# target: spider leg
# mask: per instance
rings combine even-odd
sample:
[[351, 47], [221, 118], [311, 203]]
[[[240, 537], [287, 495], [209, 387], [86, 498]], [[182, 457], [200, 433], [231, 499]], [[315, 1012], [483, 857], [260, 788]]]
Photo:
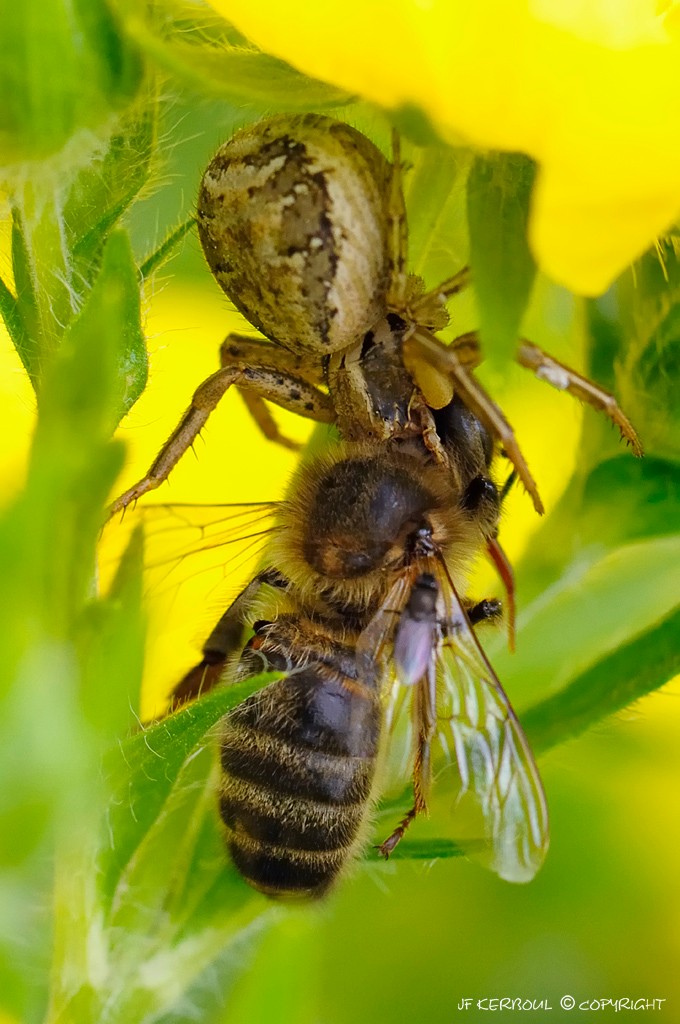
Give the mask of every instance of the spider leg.
[[641, 458], [643, 451], [639, 438], [633, 426], [620, 407], [615, 397], [595, 383], [555, 359], [532, 343], [522, 340], [516, 357], [520, 365], [531, 370], [538, 378], [547, 382], [558, 390], [565, 391], [585, 402], [606, 415], [619, 429], [622, 439], [630, 444], [635, 455]]
[[427, 292], [411, 303], [410, 310], [414, 320], [421, 322], [421, 315], [426, 314], [432, 308], [443, 307], [449, 299], [469, 286], [471, 279], [471, 272], [469, 267], [465, 266], [455, 274], [441, 282], [438, 286]]
[[387, 207], [387, 246], [389, 270], [389, 282], [387, 292], [387, 304], [389, 308], [396, 309], [403, 308], [406, 299], [407, 287], [408, 231], [406, 211], [402, 183], [402, 173], [399, 135], [395, 128], [392, 133], [392, 166], [389, 187]]
[[217, 371], [200, 384], [194, 394], [189, 407], [145, 475], [115, 500], [109, 508], [109, 516], [124, 509], [144, 494], [158, 487], [168, 476], [181, 457], [190, 447], [225, 393], [232, 385], [255, 392], [260, 398], [269, 400], [304, 417], [323, 422], [333, 422], [335, 413], [329, 397], [301, 377], [297, 377], [270, 366], [227, 366]]
[[[544, 509], [537, 487], [520, 449], [514, 432], [498, 405], [493, 401], [470, 371], [470, 363], [460, 358], [457, 349], [446, 345], [430, 332], [418, 326], [409, 337], [404, 339], [405, 360], [409, 368], [427, 362], [441, 373], [449, 376], [453, 383], [454, 390], [473, 413], [480, 418], [498, 439], [517, 472], [519, 478], [529, 494], [538, 513], [542, 514]], [[465, 335], [466, 346], [460, 345], [459, 349], [463, 355], [473, 349], [471, 339], [475, 335]]]

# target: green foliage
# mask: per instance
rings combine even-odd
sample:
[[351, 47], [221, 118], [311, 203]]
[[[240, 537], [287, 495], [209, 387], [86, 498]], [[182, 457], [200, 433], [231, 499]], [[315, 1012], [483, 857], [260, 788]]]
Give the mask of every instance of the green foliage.
[[[435, 144], [415, 151], [412, 167], [407, 168], [405, 179], [405, 196], [409, 221], [410, 271], [422, 276], [427, 272], [428, 282], [436, 282], [464, 265], [467, 242], [463, 213], [466, 183], [471, 159], [469, 152]], [[450, 247], [440, 268], [437, 262], [437, 246], [440, 242], [445, 236]], [[457, 245], [450, 221], [458, 214], [458, 234], [463, 235]]]
[[263, 108], [270, 112], [275, 109], [288, 111], [336, 106], [350, 99], [341, 90], [307, 78], [279, 59], [258, 51], [232, 28], [216, 17], [209, 8], [198, 4], [188, 4], [182, 0], [169, 0], [161, 5], [141, 5], [134, 0], [116, 0], [115, 7], [127, 34], [145, 53], [178, 80], [204, 95], [215, 95], [227, 101]]
[[[147, 371], [139, 289], [193, 226], [189, 216], [150, 254], [137, 259], [123, 224], [133, 222], [157, 166], [160, 101], [155, 65], [202, 96], [219, 95], [250, 111], [306, 109], [342, 104], [347, 97], [256, 51], [193, 5], [155, 7], [117, 0], [115, 23], [102, 5], [76, 4], [82, 43], [57, 59], [58, 47], [41, 39], [46, 20], [74, 43], [58, 2], [44, 7], [40, 33], [16, 7], [6, 24], [6, 121], [0, 139], [13, 144], [12, 163], [41, 154], [46, 159], [6, 175], [12, 210], [12, 285], [0, 281], [0, 311], [37, 396], [39, 416], [24, 491], [0, 518], [0, 705], [0, 1008], [28, 1021], [70, 1024], [265, 1020], [275, 1003], [281, 1023], [317, 1020], [312, 980], [299, 984], [296, 962], [316, 963], [315, 912], [272, 907], [244, 884], [226, 861], [215, 811], [214, 726], [226, 712], [268, 680], [259, 679], [220, 690], [149, 729], [128, 735], [136, 720], [144, 651], [141, 535], [134, 534], [108, 593], [96, 587], [96, 546], [105, 502], [122, 463], [122, 452], [110, 435], [145, 387]], [[619, 394], [649, 449], [644, 463], [618, 450], [603, 417], [587, 416], [577, 470], [517, 570], [520, 604], [518, 653], [512, 659], [495, 640], [488, 643], [498, 674], [520, 708], [531, 740], [538, 753], [564, 742], [661, 686], [680, 668], [677, 574], [680, 501], [676, 388], [680, 307], [680, 262], [671, 239], [646, 256], [605, 299], [585, 304], [581, 326], [589, 373]], [[442, 253], [463, 265], [469, 240], [483, 338], [498, 364], [507, 364], [533, 285], [534, 267], [526, 242], [526, 220], [534, 168], [519, 156], [476, 158], [439, 146], [417, 111], [400, 112], [407, 133], [432, 145], [413, 155], [408, 190], [412, 269], [434, 282]], [[394, 860], [415, 862], [459, 856], [455, 838], [414, 836], [399, 847]], [[32, 72], [49, 58], [48, 90]], [[369, 871], [389, 872], [368, 854]], [[405, 805], [396, 802], [386, 809], [393, 818]]]
[[[4, 781], [0, 813], [0, 833], [8, 840], [2, 861], [3, 883], [15, 897], [1, 904], [0, 987], [8, 1009], [34, 1017], [46, 995], [35, 982], [36, 961], [46, 957], [50, 934], [46, 885], [49, 860], [56, 844], [80, 836], [98, 812], [104, 793], [96, 766], [101, 752], [128, 724], [130, 700], [136, 702], [141, 673], [139, 586], [141, 560], [131, 552], [110, 594], [95, 598], [92, 585], [102, 506], [122, 463], [122, 450], [109, 439], [120, 413], [119, 344], [125, 324], [115, 316], [129, 317], [129, 305], [121, 300], [120, 281], [107, 281], [107, 267], [117, 263], [104, 259], [100, 283], [65, 336], [63, 346], [50, 362], [41, 384], [41, 414], [36, 431], [25, 490], [0, 520], [0, 554], [3, 566], [0, 599], [3, 644], [0, 770]], [[102, 303], [110, 320], [106, 329], [97, 332], [81, 329]], [[28, 925], [34, 937], [29, 964], [15, 944]], [[119, 646], [126, 651], [112, 672]], [[101, 665], [111, 666], [101, 680]], [[117, 249], [115, 237], [106, 249]], [[110, 684], [103, 695], [102, 682]]]
[[491, 157], [479, 156], [474, 159], [468, 180], [467, 201], [470, 236], [470, 259], [480, 314], [480, 333], [490, 359], [503, 361], [511, 358], [514, 352], [522, 318], [528, 303], [536, 268], [527, 240], [529, 205], [536, 167], [526, 156], [518, 154], [496, 154]]
[[104, 0], [77, 0], [68, 4], [61, 0], [32, 0], [19, 4], [4, 0], [0, 7], [0, 16], [3, 29], [3, 58], [0, 64], [0, 92], [4, 98], [0, 115], [0, 164], [15, 164], [20, 161], [48, 157], [70, 142], [75, 152], [81, 146], [86, 147], [85, 130], [101, 131], [110, 116], [133, 97], [140, 83], [142, 70], [137, 54], [124, 41]]
[[[146, 381], [146, 358], [139, 325], [139, 296], [132, 256], [123, 252], [123, 242], [116, 243], [118, 252], [109, 251], [109, 266], [101, 268], [104, 248], [113, 228], [148, 178], [155, 133], [155, 113], [137, 102], [121, 121], [120, 126], [86, 166], [73, 166], [69, 175], [54, 176], [54, 168], [46, 164], [35, 177], [21, 177], [12, 183], [12, 257], [15, 293], [4, 283], [2, 287], [2, 308], [6, 325], [23, 363], [37, 391], [43, 372], [71, 327], [88, 315], [94, 319], [106, 310], [89, 304], [93, 287], [98, 288], [98, 305], [114, 300], [104, 294], [119, 273], [123, 276], [129, 307], [122, 322], [127, 324], [125, 339], [119, 343], [125, 381], [122, 411], [126, 411], [142, 391]], [[93, 321], [87, 329], [102, 330]]]
[[[109, 794], [106, 816], [86, 847], [68, 851], [67, 870], [57, 877], [56, 900], [73, 908], [56, 937], [49, 1022], [110, 1020], [123, 1022], [156, 1020], [181, 1002], [198, 1000], [194, 990], [212, 984], [221, 959], [227, 962], [236, 946], [241, 957], [277, 917], [234, 873], [225, 871], [222, 844], [214, 813], [215, 745], [207, 742], [211, 728], [224, 714], [271, 679], [271, 675], [219, 691], [161, 723], [126, 740], [105, 758], [104, 773]], [[72, 970], [74, 957], [85, 960], [96, 939], [101, 983], [93, 987], [87, 975]]]

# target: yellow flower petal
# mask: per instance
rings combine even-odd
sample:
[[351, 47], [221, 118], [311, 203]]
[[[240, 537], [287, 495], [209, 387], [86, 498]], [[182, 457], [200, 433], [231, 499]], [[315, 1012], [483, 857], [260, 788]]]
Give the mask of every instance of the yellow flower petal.
[[640, 0], [489, 0], [472, 4], [467, 0], [327, 0], [313, 4], [298, 0], [285, 3], [213, 0], [213, 5], [254, 43], [306, 72], [394, 110], [408, 103], [424, 110], [446, 139], [463, 140], [480, 147], [526, 152], [540, 165], [530, 233], [539, 266], [553, 278], [581, 293], [596, 295], [680, 216], [680, 17], [676, 3]]

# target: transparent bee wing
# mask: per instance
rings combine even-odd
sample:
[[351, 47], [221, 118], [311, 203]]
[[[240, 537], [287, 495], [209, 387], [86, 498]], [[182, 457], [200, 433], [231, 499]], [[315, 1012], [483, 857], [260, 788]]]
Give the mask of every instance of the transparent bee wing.
[[411, 695], [410, 688], [401, 684], [396, 676], [392, 658], [393, 641], [399, 618], [408, 599], [411, 587], [411, 576], [403, 573], [395, 581], [382, 605], [358, 638], [356, 650], [359, 678], [374, 680], [377, 672], [382, 676], [383, 700], [383, 726], [388, 740], [384, 754], [385, 760], [383, 767], [386, 790], [393, 794], [403, 791], [410, 778], [413, 750], [413, 732], [411, 716], [403, 712], [410, 705]]
[[549, 843], [548, 814], [541, 780], [533, 756], [518, 720], [468, 621], [451, 579], [441, 581], [446, 614], [437, 659], [438, 684], [437, 701], [438, 739], [443, 760], [439, 772], [435, 763], [434, 791], [441, 796], [445, 781], [454, 782], [456, 823], [463, 823], [467, 814], [473, 842], [468, 844], [470, 854], [507, 881], [524, 882], [531, 880], [542, 865]]
[[372, 681], [377, 673], [381, 673], [386, 679], [388, 674], [386, 662], [386, 656], [393, 642], [394, 634], [411, 589], [411, 576], [405, 573], [398, 576], [383, 603], [359, 637], [356, 650], [358, 671], [361, 676]]
[[273, 518], [277, 507], [276, 503], [250, 503], [244, 504], [202, 505], [180, 504], [160, 506], [147, 506], [141, 512], [145, 526], [146, 543], [149, 550], [148, 568], [162, 567], [176, 560], [184, 560], [195, 554], [214, 551], [220, 564], [235, 559], [238, 550], [244, 549], [248, 552], [274, 530]]
[[[440, 596], [438, 629], [432, 639], [432, 655], [437, 682], [437, 728], [432, 755], [434, 777], [429, 805], [434, 812], [431, 824], [440, 839], [443, 828], [469, 855], [509, 882], [525, 882], [532, 879], [543, 863], [549, 843], [548, 814], [541, 780], [532, 753], [516, 716], [473, 631], [453, 583], [443, 565], [435, 569]], [[385, 726], [390, 740], [384, 767], [385, 806], [379, 813], [381, 824], [394, 818], [396, 804], [403, 810], [413, 769], [415, 745], [414, 714], [417, 686], [401, 684], [395, 658], [395, 636], [414, 584], [413, 574], [405, 573], [394, 586], [380, 610], [362, 635], [360, 642], [367, 664], [375, 651], [375, 670], [384, 674]], [[418, 631], [416, 641], [421, 645], [423, 635]]]
[[415, 738], [413, 716], [409, 713], [413, 697], [413, 690], [399, 681], [392, 669], [384, 689], [384, 711], [383, 720], [386, 740], [381, 767], [382, 779], [381, 807], [377, 813], [381, 822], [380, 828], [387, 834], [396, 816], [401, 813], [411, 798]]
[[145, 566], [148, 590], [161, 594], [164, 589], [175, 589], [188, 580], [207, 573], [215, 577], [215, 584], [228, 577], [236, 580], [250, 563], [255, 563], [267, 538], [276, 528], [274, 518], [278, 503], [249, 503], [204, 505], [188, 504], [151, 504], [127, 511], [122, 521], [114, 519], [105, 528], [100, 548], [100, 564], [105, 576], [115, 563], [132, 529], [139, 524], [143, 525], [145, 537]]

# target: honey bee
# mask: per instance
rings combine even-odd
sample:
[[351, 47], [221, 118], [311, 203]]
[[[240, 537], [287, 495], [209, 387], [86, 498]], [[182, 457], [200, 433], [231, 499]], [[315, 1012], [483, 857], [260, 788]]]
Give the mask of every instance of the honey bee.
[[[541, 865], [549, 843], [547, 810], [538, 771], [514, 713], [474, 634], [473, 624], [500, 617], [500, 601], [464, 601], [470, 560], [497, 532], [502, 494], [489, 475], [495, 447], [489, 433], [458, 399], [453, 399], [442, 423], [440, 440], [447, 452], [450, 470], [444, 473], [417, 438], [409, 445], [344, 442], [300, 467], [287, 499], [279, 505], [267, 550], [267, 563], [229, 607], [204, 645], [203, 660], [174, 688], [173, 707], [211, 688], [271, 670], [284, 671], [284, 677], [239, 705], [222, 722], [220, 809], [231, 857], [241, 874], [254, 887], [275, 898], [320, 897], [330, 889], [367, 840], [374, 806], [385, 785], [383, 765], [396, 735], [406, 722], [406, 762], [412, 765], [413, 805], [379, 847], [389, 857], [415, 817], [427, 811], [434, 761], [456, 765], [457, 796], [475, 805], [479, 826], [477, 855], [502, 877], [515, 882], [530, 880]], [[244, 625], [254, 632], [242, 650]]]
[[[225, 392], [235, 385], [266, 436], [283, 443], [265, 401], [337, 426], [343, 441], [324, 456], [302, 464], [288, 497], [278, 508], [265, 566], [224, 613], [204, 646], [203, 659], [173, 690], [173, 707], [208, 689], [270, 669], [284, 670], [284, 678], [246, 701], [227, 716], [222, 724], [220, 809], [232, 858], [248, 883], [274, 897], [318, 897], [328, 891], [366, 839], [390, 739], [402, 728], [408, 704], [413, 805], [379, 848], [387, 857], [428, 802], [435, 757], [457, 766], [458, 799], [476, 806], [481, 856], [500, 876], [516, 882], [534, 877], [548, 849], [548, 819], [540, 778], [520, 725], [474, 634], [474, 624], [500, 616], [500, 602], [466, 600], [468, 564], [485, 547], [510, 580], [496, 537], [503, 493], [490, 476], [499, 441], [540, 512], [539, 494], [507, 420], [472, 375], [481, 357], [476, 333], [468, 333], [446, 346], [435, 335], [447, 323], [446, 301], [470, 282], [466, 267], [430, 291], [407, 270], [407, 239], [398, 138], [394, 136], [392, 164], [358, 131], [326, 117], [302, 115], [268, 119], [239, 133], [219, 150], [205, 173], [198, 201], [199, 234], [211, 271], [236, 306], [268, 341], [229, 335], [221, 347], [221, 368], [198, 387], [189, 408], [145, 476], [112, 504], [113, 513], [159, 485], [188, 448]], [[637, 435], [612, 397], [525, 341], [517, 358], [546, 380], [604, 409], [637, 451]], [[245, 627], [254, 633], [242, 649]]]
[[[446, 346], [435, 334], [449, 322], [445, 303], [471, 281], [466, 267], [428, 291], [420, 278], [407, 272], [407, 231], [398, 136], [394, 133], [392, 164], [364, 135], [347, 125], [319, 114], [280, 115], [247, 127], [222, 146], [211, 161], [201, 182], [197, 213], [199, 235], [211, 272], [234, 304], [268, 341], [229, 334], [220, 348], [221, 368], [198, 387], [185, 414], [144, 477], [113, 502], [112, 514], [161, 484], [196, 438], [227, 389], [236, 386], [266, 437], [296, 447], [280, 434], [266, 404], [267, 400], [317, 422], [335, 423], [344, 439], [385, 441], [421, 436], [436, 460], [446, 463], [433, 412], [448, 406], [454, 392], [499, 441], [539, 512], [544, 511], [538, 491], [509, 422], [472, 374], [481, 359], [478, 334], [470, 331]], [[634, 429], [612, 396], [527, 341], [520, 342], [516, 359], [540, 378], [606, 412], [638, 455], [642, 451]]]

